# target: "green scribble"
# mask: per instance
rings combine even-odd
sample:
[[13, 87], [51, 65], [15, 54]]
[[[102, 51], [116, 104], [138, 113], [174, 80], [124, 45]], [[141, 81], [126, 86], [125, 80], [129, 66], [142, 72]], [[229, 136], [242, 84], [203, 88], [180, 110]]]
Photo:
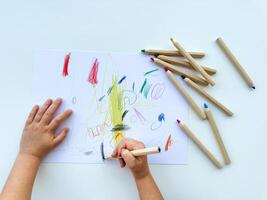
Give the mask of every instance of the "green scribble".
[[151, 73], [158, 71], [160, 69], [153, 69], [155, 70], [146, 71], [148, 72], [144, 73], [144, 77], [145, 76]]
[[147, 79], [145, 79], [140, 90], [140, 93], [142, 93], [145, 86], [147, 82]]
[[148, 94], [150, 90], [151, 86], [149, 83], [147, 83], [144, 88], [143, 90], [143, 94], [147, 99]]

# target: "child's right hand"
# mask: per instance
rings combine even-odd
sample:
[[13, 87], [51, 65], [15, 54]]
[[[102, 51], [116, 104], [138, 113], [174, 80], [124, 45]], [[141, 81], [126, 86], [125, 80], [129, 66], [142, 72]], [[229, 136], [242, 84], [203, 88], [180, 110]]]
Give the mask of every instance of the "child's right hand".
[[114, 151], [112, 155], [114, 157], [121, 157], [123, 158], [119, 160], [122, 168], [126, 165], [130, 168], [132, 172], [135, 179], [141, 179], [149, 175], [150, 173], [147, 161], [147, 156], [141, 156], [135, 157], [129, 152], [132, 150], [140, 149], [145, 148], [145, 146], [142, 142], [131, 139], [125, 138], [121, 140], [121, 141], [117, 146]]

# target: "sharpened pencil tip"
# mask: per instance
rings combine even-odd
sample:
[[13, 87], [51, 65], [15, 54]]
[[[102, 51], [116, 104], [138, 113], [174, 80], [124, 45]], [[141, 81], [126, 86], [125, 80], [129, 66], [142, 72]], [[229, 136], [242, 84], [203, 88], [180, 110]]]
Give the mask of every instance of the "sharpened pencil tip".
[[178, 119], [176, 120], [179, 125], [181, 121]]
[[254, 86], [251, 87], [254, 89], [256, 89], [256, 87]]
[[145, 53], [145, 49], [142, 49], [141, 52]]
[[205, 102], [204, 104], [204, 108], [207, 109], [208, 107], [208, 106]]
[[153, 62], [154, 62], [154, 58], [152, 57], [149, 59]]
[[187, 78], [183, 75], [181, 76], [183, 80], [184, 79]]

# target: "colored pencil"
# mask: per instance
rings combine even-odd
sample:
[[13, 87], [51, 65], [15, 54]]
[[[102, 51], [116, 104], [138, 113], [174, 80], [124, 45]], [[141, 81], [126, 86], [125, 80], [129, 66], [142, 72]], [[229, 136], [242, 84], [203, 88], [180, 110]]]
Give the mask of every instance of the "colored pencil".
[[231, 51], [227, 46], [221, 37], [218, 37], [216, 41], [219, 46], [223, 51], [232, 63], [243, 78], [249, 87], [255, 89], [255, 86], [252, 80], [249, 76], [247, 72], [245, 70], [241, 65], [237, 59]]
[[226, 114], [229, 116], [232, 116], [233, 114], [233, 112], [231, 111], [225, 106], [209, 94], [206, 91], [196, 84], [194, 82], [188, 78], [184, 77], [182, 77], [188, 85], [200, 94], [207, 99], [221, 110]]
[[177, 119], [177, 122], [180, 127], [187, 136], [196, 144], [199, 148], [210, 160], [219, 170], [220, 168], [221, 170], [222, 166], [220, 163], [214, 156], [207, 148], [195, 135], [186, 125], [186, 124]]
[[225, 164], [228, 165], [232, 162], [231, 161], [222, 139], [218, 128], [216, 124], [213, 116], [212, 113], [208, 107], [208, 105], [206, 104], [204, 104], [205, 112], [209, 123], [211, 127], [217, 143], [222, 154], [224, 159]]
[[[185, 60], [181, 60], [180, 58], [168, 56], [163, 55], [159, 55], [156, 57], [162, 60], [171, 64], [179, 65], [190, 69], [194, 69], [192, 65], [187, 61]], [[204, 66], [201, 67], [207, 72], [207, 73], [211, 75], [216, 74], [216, 69], [210, 67]]]
[[[161, 151], [160, 147], [150, 147], [148, 148], [138, 149], [130, 151], [131, 154], [136, 157], [141, 156], [152, 154], [160, 153]], [[122, 157], [114, 157], [111, 156], [106, 158], [104, 159], [107, 160], [118, 159]]]
[[208, 83], [212, 85], [213, 87], [215, 84], [215, 83], [211, 78], [209, 74], [207, 74], [207, 73], [194, 59], [179, 43], [172, 38], [171, 39], [171, 40], [173, 44], [180, 52], [190, 63], [194, 68], [197, 71], [208, 81]]
[[179, 69], [178, 67], [161, 60], [157, 58], [151, 58], [151, 61], [155, 62], [157, 64], [163, 68], [166, 68], [170, 70], [171, 71], [172, 71], [177, 74], [180, 75], [187, 77], [188, 77], [195, 82], [202, 85], [207, 86], [208, 84], [208, 82], [204, 79], [201, 77], [197, 75], [193, 75]]
[[206, 117], [204, 112], [203, 109], [202, 109], [197, 105], [189, 94], [184, 88], [181, 83], [179, 83], [174, 75], [170, 70], [166, 69], [166, 74], [169, 79], [174, 85], [182, 94], [185, 99], [192, 108], [201, 119], [205, 119]]
[[[159, 55], [176, 56], [182, 56], [180, 52], [177, 50], [162, 50], [148, 49], [144, 49], [140, 51], [142, 52], [149, 55]], [[201, 52], [188, 52], [192, 57], [197, 58], [201, 58], [205, 56], [205, 53]]]

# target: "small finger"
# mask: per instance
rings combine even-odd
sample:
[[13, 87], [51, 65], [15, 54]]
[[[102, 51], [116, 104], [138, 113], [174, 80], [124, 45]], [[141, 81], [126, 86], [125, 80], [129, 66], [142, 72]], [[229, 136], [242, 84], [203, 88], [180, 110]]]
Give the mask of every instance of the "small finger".
[[68, 128], [64, 128], [59, 134], [59, 135], [54, 138], [53, 142], [55, 146], [59, 145], [65, 138], [69, 130]]
[[72, 110], [67, 110], [63, 112], [58, 115], [53, 119], [49, 125], [49, 128], [54, 131], [55, 130], [71, 115], [72, 114]]
[[39, 107], [40, 106], [37, 105], [33, 106], [33, 107], [26, 121], [26, 125], [27, 124], [33, 123], [32, 122], [34, 119], [39, 109]]
[[61, 98], [57, 98], [49, 108], [47, 109], [42, 118], [41, 121], [46, 124], [50, 123], [50, 122], [52, 119], [54, 114], [60, 106], [62, 102], [62, 99]]
[[34, 121], [39, 122], [43, 116], [44, 114], [51, 105], [52, 104], [52, 100], [51, 99], [47, 99], [45, 102], [38, 111], [35, 118], [34, 117]]

